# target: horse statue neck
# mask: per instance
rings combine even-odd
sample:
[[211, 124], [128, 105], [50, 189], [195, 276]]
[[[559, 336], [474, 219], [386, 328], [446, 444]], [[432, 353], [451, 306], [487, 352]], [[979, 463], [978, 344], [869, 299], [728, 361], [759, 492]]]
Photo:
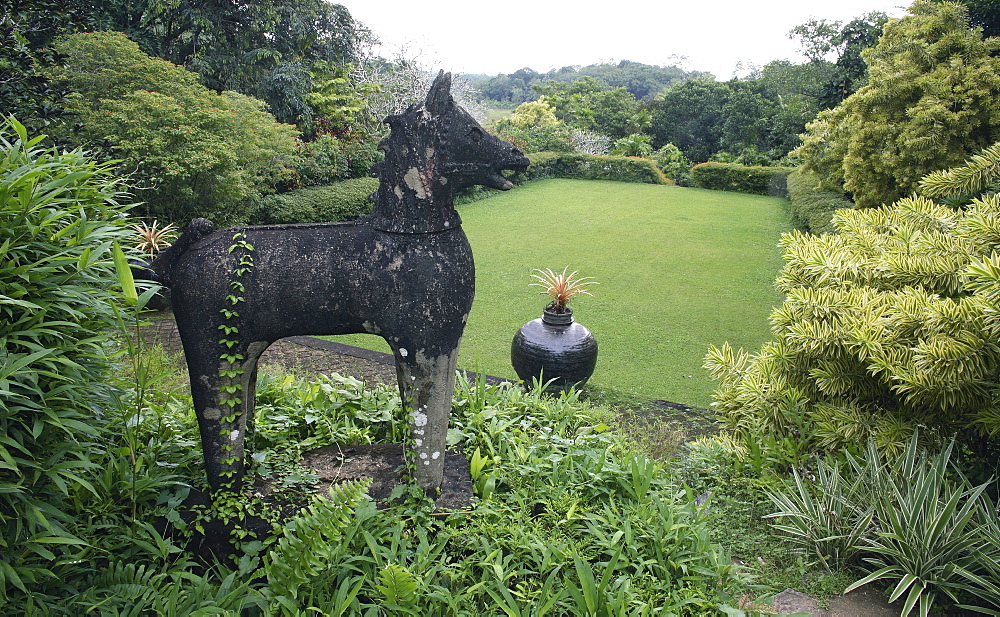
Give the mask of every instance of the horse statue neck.
[[445, 146], [439, 138], [441, 129], [437, 119], [425, 113], [416, 115], [415, 121], [393, 122], [390, 135], [381, 142], [379, 147], [385, 152], [385, 159], [376, 166], [380, 185], [374, 196], [374, 208], [368, 220], [372, 228], [385, 232], [414, 234], [440, 232], [459, 228], [462, 221], [453, 206], [454, 189], [439, 168], [444, 158], [442, 150]]

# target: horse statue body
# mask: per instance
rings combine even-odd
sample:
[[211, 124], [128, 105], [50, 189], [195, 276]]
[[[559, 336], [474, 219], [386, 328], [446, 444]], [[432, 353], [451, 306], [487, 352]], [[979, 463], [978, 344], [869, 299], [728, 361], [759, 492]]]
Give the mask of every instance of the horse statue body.
[[459, 345], [474, 296], [474, 258], [452, 200], [456, 189], [479, 184], [505, 190], [513, 186], [499, 171], [524, 169], [529, 162], [516, 147], [488, 133], [451, 98], [451, 76], [441, 71], [423, 102], [385, 120], [392, 132], [379, 144], [386, 158], [376, 166], [380, 182], [371, 214], [355, 222], [240, 227], [217, 231], [207, 219], [195, 219], [175, 243], [157, 257], [152, 266], [158, 280], [170, 288], [176, 321], [187, 361], [209, 484], [214, 489], [239, 490], [244, 476], [244, 441], [247, 422], [253, 412], [257, 361], [268, 345], [287, 336], [369, 333], [384, 337], [393, 352], [401, 398], [408, 414], [414, 448], [408, 452], [418, 483], [430, 494], [440, 488], [443, 477], [446, 440]]

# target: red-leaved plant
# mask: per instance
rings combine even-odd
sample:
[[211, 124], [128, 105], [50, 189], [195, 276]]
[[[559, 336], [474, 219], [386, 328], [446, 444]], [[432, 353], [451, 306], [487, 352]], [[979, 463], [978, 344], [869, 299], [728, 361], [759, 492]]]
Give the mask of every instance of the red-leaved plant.
[[592, 295], [586, 286], [600, 284], [591, 277], [576, 277], [579, 272], [575, 271], [567, 275], [568, 265], [561, 273], [557, 273], [548, 268], [544, 269], [535, 269], [531, 276], [539, 281], [530, 285], [541, 287], [545, 290], [540, 292], [551, 297], [552, 301], [545, 309], [563, 314], [568, 311], [567, 304], [574, 295], [581, 294]]

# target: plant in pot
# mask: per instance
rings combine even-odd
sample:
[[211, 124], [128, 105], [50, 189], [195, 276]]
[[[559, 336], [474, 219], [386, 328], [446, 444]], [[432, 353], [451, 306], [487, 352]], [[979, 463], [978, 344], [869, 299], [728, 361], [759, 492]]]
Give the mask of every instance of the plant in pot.
[[[157, 283], [156, 276], [151, 267], [152, 262], [158, 252], [170, 245], [172, 240], [176, 238], [176, 231], [174, 225], [169, 223], [161, 227], [155, 219], [152, 224], [148, 224], [144, 221], [133, 225], [134, 235], [133, 247], [145, 256], [141, 259], [135, 258], [128, 260], [134, 280], [149, 280]], [[170, 305], [167, 297], [162, 295], [168, 291], [164, 289], [153, 297], [146, 307], [156, 310], [164, 310]]]
[[561, 391], [584, 384], [593, 373], [596, 363], [598, 348], [595, 336], [586, 328], [573, 320], [573, 311], [567, 305], [572, 298], [581, 294], [592, 295], [587, 287], [598, 284], [592, 277], [577, 277], [577, 271], [568, 274], [568, 265], [560, 274], [549, 269], [536, 269], [531, 276], [537, 280], [531, 285], [543, 288], [541, 293], [550, 297], [551, 301], [543, 310], [542, 316], [523, 325], [513, 339], [511, 350], [511, 362], [519, 378], [527, 385], [537, 382], [546, 384], [546, 390], [552, 392]]

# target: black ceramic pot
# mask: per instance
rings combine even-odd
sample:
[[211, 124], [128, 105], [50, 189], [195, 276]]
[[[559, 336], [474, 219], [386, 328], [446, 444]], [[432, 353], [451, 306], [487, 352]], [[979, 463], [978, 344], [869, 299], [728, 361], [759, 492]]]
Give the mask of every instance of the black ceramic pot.
[[571, 309], [564, 313], [558, 313], [545, 309], [542, 317], [526, 323], [514, 337], [511, 349], [511, 361], [516, 374], [529, 387], [534, 380], [554, 380], [546, 390], [553, 391], [567, 390], [574, 385], [580, 386], [589, 379], [595, 369], [598, 351], [597, 340], [586, 327], [574, 322]]

